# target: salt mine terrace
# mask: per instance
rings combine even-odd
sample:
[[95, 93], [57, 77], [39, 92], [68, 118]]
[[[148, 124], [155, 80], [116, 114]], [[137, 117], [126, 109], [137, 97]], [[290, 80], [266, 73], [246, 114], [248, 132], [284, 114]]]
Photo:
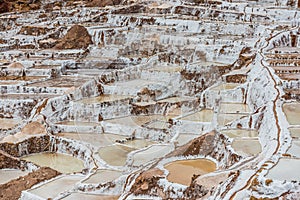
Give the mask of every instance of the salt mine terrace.
[[[5, 174], [6, 178], [3, 183], [15, 185], [23, 180], [30, 180], [30, 172], [37, 173], [45, 165], [61, 172], [37, 184], [20, 190], [20, 199], [137, 199], [199, 199], [209, 197], [213, 199], [247, 199], [264, 197], [271, 198], [281, 197], [291, 199], [299, 194], [299, 174], [286, 172], [287, 168], [295, 172], [299, 168], [298, 107], [294, 99], [285, 101], [277, 78], [269, 68], [276, 61], [279, 65], [272, 69], [291, 72], [287, 78], [280, 76], [293, 91], [300, 90], [294, 82], [298, 76], [298, 70], [288, 68], [299, 60], [277, 59], [263, 49], [269, 44], [265, 39], [273, 40], [285, 48], [290, 44], [278, 42], [280, 38], [269, 38], [271, 30], [276, 32], [276, 25], [285, 25], [288, 33], [291, 23], [287, 16], [294, 16], [297, 9], [276, 7], [273, 2], [235, 2], [213, 1], [200, 5], [182, 5], [190, 3], [158, 2], [135, 2], [147, 8], [145, 12], [131, 13], [130, 6], [119, 5], [102, 8], [75, 7], [56, 8], [49, 12], [40, 10], [0, 16], [3, 20], [14, 19], [7, 33], [4, 27], [0, 33], [3, 38], [0, 57], [3, 63], [21, 62], [25, 67], [17, 71], [1, 67], [1, 72], [8, 73], [0, 79], [1, 91], [0, 127], [1, 139], [5, 137], [0, 143], [0, 174]], [[85, 49], [58, 50], [47, 47], [55, 41], [47, 37], [58, 30], [60, 40], [74, 24], [84, 25], [91, 37], [92, 43]], [[263, 62], [259, 56], [254, 60], [250, 55], [263, 53], [267, 62]], [[38, 134], [32, 133], [38, 128], [27, 129], [32, 123], [39, 124]], [[244, 46], [252, 49], [254, 53], [242, 53]], [[24, 174], [17, 170], [13, 176], [6, 168], [13, 170], [25, 169]], [[38, 103], [30, 106], [18, 104], [23, 101]], [[22, 167], [13, 159], [21, 157]], [[287, 53], [279, 52], [284, 58]]]

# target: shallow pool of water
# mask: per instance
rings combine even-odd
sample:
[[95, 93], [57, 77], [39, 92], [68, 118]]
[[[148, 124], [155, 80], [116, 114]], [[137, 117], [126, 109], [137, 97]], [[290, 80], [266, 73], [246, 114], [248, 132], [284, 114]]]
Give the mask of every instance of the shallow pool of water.
[[220, 91], [221, 90], [229, 90], [233, 89], [241, 84], [233, 83], [225, 83], [227, 84], [223, 84], [213, 87], [212, 90]]
[[258, 140], [250, 139], [234, 139], [233, 143], [232, 144], [232, 148], [238, 153], [243, 155], [250, 156], [256, 155], [260, 153], [262, 149], [261, 146], [260, 142]]
[[78, 103], [89, 104], [101, 103], [105, 102], [118, 101], [131, 98], [133, 96], [122, 95], [106, 94], [107, 95], [102, 95], [97, 97], [89, 98], [78, 101]]
[[90, 133], [79, 133], [73, 132], [71, 133], [59, 133], [58, 136], [62, 137], [76, 140], [88, 143], [96, 147], [101, 147], [110, 145], [114, 144], [116, 140], [121, 140], [125, 139], [125, 136], [118, 135], [114, 134], [108, 134]]
[[190, 185], [193, 175], [203, 175], [212, 172], [216, 170], [216, 163], [210, 160], [206, 159], [196, 159], [194, 160], [187, 160], [175, 161], [164, 166], [169, 172], [167, 179], [171, 182], [173, 182], [185, 185]]
[[296, 138], [300, 138], [300, 128], [289, 128], [289, 129], [291, 136], [291, 137]]
[[299, 181], [300, 179], [300, 169], [299, 171], [300, 165], [300, 161], [299, 159], [281, 158], [277, 164], [272, 168], [270, 170], [266, 176], [266, 178], [278, 180], [282, 181], [287, 180], [285, 181], [290, 181], [294, 180]]
[[226, 114], [220, 113], [219, 115], [218, 113], [217, 121], [219, 125], [225, 125], [233, 121], [242, 118], [240, 117], [248, 116], [244, 114]]
[[300, 157], [300, 141], [298, 140], [293, 140], [290, 148], [288, 149], [287, 154], [289, 154], [293, 156]]
[[12, 128], [17, 125], [20, 121], [21, 120], [12, 119], [8, 119], [6, 118], [2, 119], [4, 118], [0, 118], [0, 129], [7, 129]]
[[95, 122], [89, 122], [73, 121], [65, 121], [61, 122], [56, 123], [58, 124], [73, 126], [98, 126], [99, 124]]
[[122, 166], [126, 164], [127, 156], [129, 152], [136, 150], [136, 149], [127, 146], [121, 145], [114, 145], [105, 147], [99, 149], [98, 153], [101, 159], [102, 159], [107, 163], [110, 165], [117, 166]]
[[287, 122], [288, 121], [290, 125], [300, 125], [300, 103], [285, 103], [283, 106], [283, 110], [287, 118]]
[[72, 156], [59, 153], [52, 153], [46, 152], [44, 153], [33, 154], [26, 156], [22, 157], [23, 160], [29, 161], [34, 163], [40, 166], [46, 166], [56, 170], [62, 173], [66, 173], [81, 172], [83, 168], [84, 169], [84, 162]]
[[118, 200], [119, 196], [101, 195], [94, 194], [78, 193], [73, 193], [68, 196], [62, 199], [65, 200]]
[[59, 194], [72, 190], [75, 186], [76, 182], [77, 183], [84, 178], [81, 176], [74, 175], [70, 175], [70, 176], [61, 177], [59, 178], [46, 183], [36, 188], [29, 191], [31, 193], [39, 197], [41, 197], [45, 199], [53, 199], [59, 195]]
[[148, 148], [143, 151], [137, 152], [133, 157], [133, 165], [135, 166], [139, 166], [145, 164], [150, 161], [164, 156], [171, 152], [173, 149], [171, 146], [167, 145], [154, 145]]
[[168, 121], [169, 117], [168, 116], [160, 115], [141, 115], [137, 116], [131, 116], [119, 118], [107, 120], [104, 120], [109, 123], [118, 124], [129, 126], [139, 126], [143, 125], [152, 121], [158, 121], [156, 120], [164, 121]]
[[137, 139], [133, 139], [135, 140], [129, 140], [124, 143], [126, 145], [136, 149], [140, 149], [151, 145], [156, 143], [149, 140]]
[[161, 130], [168, 129], [168, 128], [170, 124], [164, 121], [154, 121], [148, 124], [147, 125], [146, 127], [154, 129], [159, 129]]
[[200, 136], [201, 135], [189, 134], [180, 134], [176, 140], [177, 144], [177, 146], [181, 146], [187, 144], [187, 143], [195, 138]]
[[114, 180], [120, 177], [123, 174], [119, 171], [111, 170], [97, 170], [97, 172], [89, 177], [88, 179], [84, 181], [84, 183], [91, 184], [102, 184], [113, 181]]
[[231, 138], [235, 138], [252, 137], [258, 137], [258, 132], [255, 130], [239, 129], [232, 129], [228, 130], [225, 130], [221, 131], [221, 133], [226, 135]]
[[3, 184], [8, 182], [14, 179], [17, 179], [18, 177], [27, 175], [29, 173], [28, 171], [24, 171], [16, 169], [0, 169], [0, 184]]
[[237, 103], [226, 103], [222, 102], [220, 105], [220, 112], [223, 113], [249, 113], [250, 111], [250, 109], [247, 104]]
[[194, 121], [199, 122], [211, 122], [213, 118], [213, 110], [205, 109], [200, 111], [199, 111], [190, 115], [188, 115], [184, 117], [180, 118], [180, 120]]

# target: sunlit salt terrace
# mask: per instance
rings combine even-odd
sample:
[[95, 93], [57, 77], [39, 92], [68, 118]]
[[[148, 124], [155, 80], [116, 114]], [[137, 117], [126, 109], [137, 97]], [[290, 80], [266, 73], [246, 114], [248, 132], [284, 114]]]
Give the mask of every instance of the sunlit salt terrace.
[[74, 200], [191, 199], [297, 199], [299, 195], [300, 135], [299, 71], [300, 61], [298, 20], [300, 1], [280, 1], [262, 0], [258, 2], [236, 1], [153, 1], [32, 1], [20, 2], [8, 0], [2, 0], [0, 5], [0, 199], [8, 200], [51, 199]]

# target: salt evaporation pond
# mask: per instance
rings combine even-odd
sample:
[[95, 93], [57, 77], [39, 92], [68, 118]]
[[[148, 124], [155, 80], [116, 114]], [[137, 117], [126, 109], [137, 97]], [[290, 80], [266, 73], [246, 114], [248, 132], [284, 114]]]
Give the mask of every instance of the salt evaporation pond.
[[294, 181], [292, 180], [299, 181], [300, 179], [300, 169], [299, 171], [300, 165], [300, 161], [299, 159], [281, 158], [277, 164], [272, 168], [270, 170], [266, 176], [266, 178], [271, 179], [283, 181]]
[[283, 110], [287, 118], [287, 122], [288, 121], [290, 125], [300, 125], [300, 103], [287, 103], [283, 105]]
[[22, 159], [27, 161], [32, 162], [40, 166], [46, 166], [56, 170], [62, 173], [66, 173], [81, 172], [83, 168], [84, 170], [84, 165], [83, 161], [80, 160], [69, 155], [62, 154], [60, 153], [52, 153], [47, 152], [43, 153], [33, 154], [26, 156], [22, 157]]
[[298, 140], [293, 140], [290, 148], [288, 149], [287, 154], [289, 154], [293, 156], [300, 157], [300, 141]]
[[291, 137], [296, 138], [300, 138], [300, 128], [289, 128], [289, 129], [291, 136]]
[[195, 138], [199, 137], [201, 135], [189, 134], [181, 133], [183, 134], [180, 134], [176, 140], [177, 144], [177, 146], [181, 146], [186, 144]]
[[241, 84], [231, 83], [225, 83], [227, 84], [222, 84], [214, 87], [211, 89], [217, 91], [224, 90], [230, 90], [235, 88]]
[[36, 188], [29, 190], [28, 192], [35, 195], [36, 197], [36, 199], [53, 199], [66, 192], [72, 190], [75, 186], [76, 183], [80, 182], [83, 178], [82, 176], [74, 175], [69, 175], [67, 176], [59, 177], [59, 178], [52, 180]]
[[185, 160], [175, 161], [164, 166], [169, 172], [167, 179], [171, 182], [178, 183], [184, 185], [190, 185], [193, 175], [203, 175], [211, 172], [216, 171], [217, 168], [216, 163], [208, 159], [195, 159], [193, 160]]
[[125, 136], [118, 135], [114, 134], [102, 133], [101, 134], [97, 133], [80, 133], [73, 132], [69, 133], [59, 133], [58, 136], [71, 139], [80, 141], [88, 143], [96, 147], [99, 147], [106, 146], [114, 144], [116, 140], [121, 140], [125, 139]]
[[232, 147], [237, 153], [248, 156], [251, 156], [259, 154], [261, 151], [262, 150], [261, 145], [259, 141], [254, 139], [234, 139], [234, 141], [232, 143]]
[[68, 196], [62, 199], [65, 200], [115, 200], [119, 199], [119, 196], [102, 195], [91, 194], [81, 193], [73, 193]]
[[179, 119], [182, 120], [190, 121], [203, 122], [211, 122], [213, 118], [213, 110], [205, 109], [200, 111], [199, 111], [190, 115], [185, 116]]
[[0, 129], [9, 129], [14, 127], [21, 121], [19, 120], [13, 119], [3, 118], [5, 119], [0, 119]]
[[118, 178], [122, 175], [122, 172], [113, 170], [97, 170], [95, 174], [91, 175], [88, 179], [84, 181], [84, 183], [91, 184], [104, 184], [108, 182], [110, 182]]
[[258, 137], [258, 132], [255, 130], [239, 129], [228, 129], [230, 130], [225, 130], [221, 131], [221, 133], [226, 135], [231, 138], [241, 138], [245, 137], [249, 138]]
[[101, 159], [102, 159], [107, 163], [110, 165], [117, 166], [122, 166], [126, 164], [127, 156], [129, 152], [136, 150], [136, 149], [127, 146], [121, 145], [114, 145], [105, 147], [99, 149], [98, 153]]
[[248, 115], [244, 114], [237, 114], [229, 113], [231, 114], [227, 113], [220, 113], [218, 116], [217, 121], [219, 125], [225, 125], [233, 121], [241, 118]]
[[1, 169], [0, 172], [0, 184], [3, 184], [8, 182], [14, 179], [17, 179], [18, 177], [27, 175], [29, 173], [28, 171], [24, 171], [17, 169]]
[[247, 104], [239, 103], [228, 103], [222, 102], [220, 105], [220, 112], [223, 113], [249, 113], [250, 111], [250, 109]]
[[171, 152], [174, 149], [169, 145], [154, 145], [142, 151], [135, 153], [133, 157], [133, 165], [135, 166], [139, 166], [145, 164], [150, 161], [164, 156]]
[[89, 104], [101, 103], [106, 102], [118, 101], [127, 99], [132, 98], [132, 96], [126, 95], [118, 95], [110, 94], [107, 94], [103, 95], [91, 98], [88, 98], [78, 101], [78, 103]]

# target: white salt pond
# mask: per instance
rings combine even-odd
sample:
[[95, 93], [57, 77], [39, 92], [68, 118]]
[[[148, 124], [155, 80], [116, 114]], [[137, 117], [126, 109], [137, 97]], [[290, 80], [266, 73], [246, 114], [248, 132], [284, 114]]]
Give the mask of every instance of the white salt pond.
[[176, 140], [177, 144], [177, 146], [181, 146], [187, 144], [187, 143], [195, 138], [196, 138], [200, 136], [200, 133], [199, 135], [191, 134], [180, 134]]
[[157, 101], [160, 103], [174, 103], [188, 101], [196, 101], [197, 99], [198, 98], [188, 97], [172, 97], [164, 99]]
[[95, 174], [91, 175], [88, 179], [84, 181], [84, 183], [91, 184], [104, 184], [108, 182], [110, 182], [120, 177], [123, 174], [119, 171], [111, 170], [97, 170]]
[[169, 173], [167, 177], [168, 181], [185, 185], [190, 185], [193, 175], [203, 175], [211, 172], [216, 171], [217, 167], [216, 168], [216, 163], [210, 160], [206, 159], [196, 159], [192, 160], [187, 160], [175, 161], [165, 165], [164, 167], [169, 171]]
[[292, 156], [300, 157], [300, 141], [298, 140], [293, 140], [290, 148], [288, 149], [287, 154], [290, 154]]
[[41, 198], [48, 199], [53, 199], [60, 195], [59, 194], [72, 190], [72, 189], [76, 186], [74, 185], [83, 179], [83, 176], [75, 175], [67, 175], [69, 176], [64, 176], [54, 180], [47, 182], [44, 184], [34, 189], [27, 191]]
[[89, 104], [93, 104], [107, 102], [118, 101], [127, 99], [132, 98], [132, 96], [124, 95], [104, 94], [106, 95], [103, 95], [91, 98], [87, 98], [76, 102], [77, 103]]
[[270, 170], [266, 176], [266, 178], [271, 179], [283, 181], [291, 181], [295, 180], [296, 181], [300, 181], [300, 160], [298, 159], [284, 158], [280, 158], [279, 162], [272, 168]]
[[283, 110], [287, 118], [287, 122], [288, 121], [290, 125], [300, 125], [300, 103], [286, 103], [284, 104], [283, 105]]
[[233, 121], [242, 118], [240, 117], [248, 116], [244, 114], [228, 114], [220, 113], [219, 115], [218, 113], [217, 121], [219, 125], [225, 125]]
[[71, 193], [70, 195], [62, 199], [65, 200], [118, 200], [119, 198], [119, 196], [107, 195], [88, 194], [86, 193]]
[[115, 166], [122, 166], [126, 164], [127, 156], [129, 152], [136, 150], [136, 149], [127, 146], [115, 144], [110, 146], [100, 148], [98, 152], [99, 155], [101, 159], [103, 159], [107, 164]]
[[40, 166], [46, 166], [56, 170], [62, 173], [66, 173], [81, 172], [83, 168], [84, 170], [84, 165], [83, 161], [69, 155], [58, 153], [52, 153], [47, 152], [43, 153], [33, 154], [22, 157], [22, 159], [27, 161], [32, 162]]
[[300, 128], [289, 128], [289, 129], [291, 136], [291, 137], [296, 138], [300, 138]]
[[185, 116], [181, 118], [178, 119], [180, 120], [192, 121], [199, 122], [211, 122], [213, 118], [213, 110], [205, 109], [200, 111], [199, 111], [190, 115]]
[[150, 147], [143, 151], [138, 152], [133, 155], [133, 165], [135, 166], [139, 166], [145, 164], [150, 161], [158, 158], [163, 157], [172, 151], [174, 149], [169, 145], [154, 145]]
[[136, 149], [140, 149], [151, 145], [156, 143], [149, 140], [139, 139], [135, 139], [133, 140], [129, 140], [124, 143], [126, 145]]
[[14, 179], [18, 179], [16, 178], [27, 175], [29, 173], [28, 171], [24, 171], [16, 169], [0, 169], [0, 184], [3, 184], [8, 182]]
[[154, 121], [152, 122], [151, 122], [148, 124], [147, 125], [148, 128], [157, 129], [162, 129], [160, 130], [167, 129], [169, 127], [169, 123], [168, 123], [164, 121]]
[[77, 126], [97, 126], [100, 124], [93, 122], [89, 122], [73, 121], [65, 121], [61, 122], [56, 123], [58, 124], [64, 125]]
[[255, 130], [239, 129], [232, 129], [228, 130], [222, 130], [221, 133], [226, 135], [231, 138], [249, 138], [258, 137], [258, 132]]
[[116, 140], [121, 140], [125, 139], [125, 137], [120, 135], [104, 133], [105, 134], [93, 133], [79, 133], [73, 132], [71, 133], [59, 133], [58, 136], [66, 138], [80, 141], [88, 143], [96, 147], [101, 147], [110, 145], [114, 144]]
[[248, 105], [247, 104], [239, 103], [228, 103], [222, 102], [220, 105], [220, 113], [250, 113], [251, 110], [250, 109]]
[[251, 156], [259, 154], [261, 151], [262, 150], [261, 145], [259, 141], [254, 139], [234, 139], [234, 141], [232, 143], [232, 147], [237, 153], [248, 156]]
[[130, 116], [126, 117], [118, 118], [107, 120], [104, 121], [106, 122], [116, 124], [118, 124], [130, 126], [139, 126], [143, 125], [152, 121], [156, 121], [158, 120], [162, 121], [166, 121], [169, 119], [168, 116], [160, 115], [141, 115], [137, 116]]
[[230, 90], [235, 88], [241, 84], [233, 83], [224, 83], [226, 84], [222, 84], [214, 87], [211, 89], [217, 91], [226, 90]]

